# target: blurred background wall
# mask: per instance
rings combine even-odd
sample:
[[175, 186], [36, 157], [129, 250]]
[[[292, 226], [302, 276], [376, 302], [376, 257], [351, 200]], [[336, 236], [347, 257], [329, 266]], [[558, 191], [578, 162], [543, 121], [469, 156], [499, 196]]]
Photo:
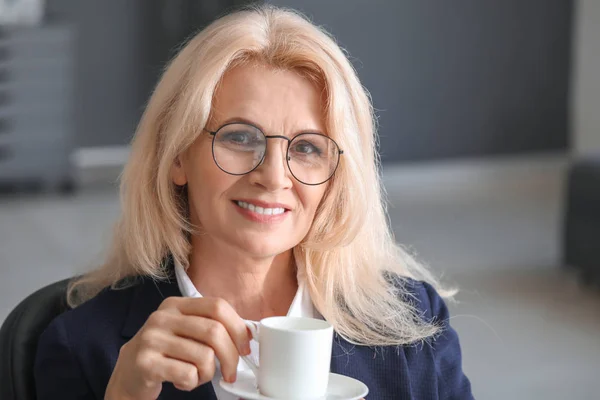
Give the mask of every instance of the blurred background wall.
[[204, 26], [218, 15], [239, 4], [236, 0], [221, 1], [153, 0], [91, 0], [87, 1], [69, 0], [48, 0], [47, 5], [48, 18], [57, 21], [68, 21], [77, 25], [76, 51], [77, 71], [74, 77], [76, 84], [76, 145], [81, 148], [112, 148], [127, 145], [132, 136], [146, 101], [166, 62], [173, 54], [174, 49], [193, 32]]
[[66, 0], [49, 0], [47, 4], [48, 18], [59, 23], [67, 22], [75, 25], [77, 32], [75, 43], [76, 71], [74, 76], [75, 84], [75, 142], [77, 147], [118, 146], [126, 145], [130, 139], [141, 114], [147, 93], [149, 64], [146, 50], [152, 46], [150, 38], [143, 37], [144, 12], [152, 1], [131, 0], [127, 1], [109, 0], [92, 0], [88, 1]]
[[[381, 148], [384, 161], [405, 161], [457, 157], [563, 150], [568, 146], [568, 119], [567, 106], [571, 42], [572, 2], [559, 0], [425, 2], [338, 0], [278, 0], [274, 4], [298, 8], [326, 27], [349, 52], [364, 83], [371, 93], [380, 119]], [[242, 2], [238, 1], [91, 0], [84, 2], [73, 0], [50, 0], [47, 13], [54, 19], [77, 21], [77, 143], [79, 147], [118, 146], [127, 144], [149, 93], [164, 64], [178, 43], [219, 14]]]
[[573, 150], [578, 155], [591, 155], [600, 153], [600, 115], [599, 111], [600, 99], [600, 80], [597, 75], [600, 70], [600, 2], [592, 0], [578, 0], [577, 5], [577, 22], [574, 27], [574, 37], [572, 85], [572, 93], [571, 100]]
[[563, 0], [453, 1], [427, 1], [415, 2], [374, 0], [368, 2], [357, 0], [276, 0], [276, 4], [298, 8], [312, 16], [329, 30], [349, 52], [364, 84], [371, 92], [379, 117], [383, 160], [388, 162], [550, 151], [565, 151], [568, 144], [568, 118], [567, 111], [572, 15], [572, 2]]

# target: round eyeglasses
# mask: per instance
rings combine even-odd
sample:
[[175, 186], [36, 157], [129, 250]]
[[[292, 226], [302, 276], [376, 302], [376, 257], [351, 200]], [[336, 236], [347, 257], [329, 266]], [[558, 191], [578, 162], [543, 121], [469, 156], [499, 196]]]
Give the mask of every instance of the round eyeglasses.
[[277, 135], [265, 135], [258, 127], [245, 123], [229, 123], [222, 126], [216, 131], [212, 132], [205, 129], [213, 138], [212, 143], [212, 152], [214, 161], [221, 170], [232, 175], [242, 175], [250, 173], [261, 165], [265, 158], [267, 146], [267, 139], [282, 139], [287, 140], [286, 160], [289, 170], [296, 180], [307, 185], [319, 185], [324, 183], [332, 177], [337, 169], [342, 151], [334, 140], [327, 136], [319, 133], [301, 133], [291, 139], [285, 136]]

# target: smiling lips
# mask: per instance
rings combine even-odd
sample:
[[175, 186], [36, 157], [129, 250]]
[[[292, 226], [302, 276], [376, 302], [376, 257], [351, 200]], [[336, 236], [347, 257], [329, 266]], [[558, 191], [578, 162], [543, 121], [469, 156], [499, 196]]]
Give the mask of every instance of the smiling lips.
[[291, 210], [288, 206], [278, 203], [266, 203], [261, 201], [249, 200], [235, 200], [234, 202], [237, 206], [236, 208], [247, 218], [255, 222], [268, 223], [278, 222], [284, 219]]
[[282, 214], [285, 212], [285, 208], [275, 207], [277, 208], [266, 208], [254, 205], [254, 204], [249, 203], [241, 201], [236, 201], [237, 205], [245, 209], [249, 209], [249, 210], [259, 214], [268, 215], [277, 215]]

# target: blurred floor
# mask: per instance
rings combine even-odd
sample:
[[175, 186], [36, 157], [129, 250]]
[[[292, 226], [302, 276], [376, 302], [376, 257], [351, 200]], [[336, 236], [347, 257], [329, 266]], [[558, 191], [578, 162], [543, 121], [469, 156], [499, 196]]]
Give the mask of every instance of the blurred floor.
[[[535, 161], [500, 163], [490, 169], [484, 165], [457, 164], [434, 167], [386, 168], [385, 180], [390, 202], [390, 217], [398, 240], [419, 251], [420, 258], [461, 288], [456, 304], [452, 304], [453, 324], [460, 333], [464, 354], [464, 368], [472, 380], [476, 397], [483, 399], [597, 399], [599, 394], [595, 389], [600, 362], [600, 295], [580, 288], [571, 274], [559, 267], [560, 219], [564, 170], [564, 160], [551, 158]], [[116, 188], [107, 186], [95, 186], [82, 190], [72, 197], [45, 195], [0, 197], [0, 321], [27, 294], [47, 283], [81, 272], [94, 263], [109, 240], [111, 227], [119, 211]]]
[[600, 398], [597, 384], [600, 365], [600, 293], [582, 289], [573, 277], [564, 271], [529, 270], [506, 273], [491, 272], [461, 273], [454, 278], [462, 290], [457, 297], [458, 303], [451, 305], [452, 323], [459, 333], [462, 344], [465, 370], [472, 381], [476, 398], [489, 400], [526, 399], [562, 400], [566, 399], [589, 400]]
[[111, 227], [119, 211], [117, 192], [114, 188], [85, 189], [73, 196], [65, 197], [58, 195], [14, 195], [0, 197], [0, 320], [2, 322], [8, 313], [23, 296], [50, 282], [71, 276], [76, 273], [84, 271], [100, 259], [99, 257], [109, 240]]

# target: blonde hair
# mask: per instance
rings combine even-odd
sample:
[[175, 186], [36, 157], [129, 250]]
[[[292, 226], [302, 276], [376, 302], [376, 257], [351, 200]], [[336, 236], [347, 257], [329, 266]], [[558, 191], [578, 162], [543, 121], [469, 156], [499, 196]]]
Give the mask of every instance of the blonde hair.
[[422, 320], [404, 290], [405, 277], [429, 282], [445, 296], [452, 293], [443, 291], [430, 272], [395, 242], [388, 225], [379, 171], [379, 160], [376, 150], [375, 118], [369, 97], [344, 53], [329, 34], [295, 11], [265, 5], [240, 10], [218, 19], [191, 39], [171, 62], [157, 86], [142, 117], [132, 144], [131, 155], [122, 175], [121, 190], [122, 214], [115, 229], [114, 242], [104, 265], [72, 283], [69, 289], [69, 303], [75, 307], [108, 286], [115, 287], [137, 276], [149, 276], [162, 280], [169, 274], [165, 261], [170, 255], [187, 268], [192, 228], [187, 219], [186, 193], [172, 183], [169, 171], [176, 157], [192, 144], [210, 116], [214, 93], [225, 72], [237, 65], [257, 62], [276, 68], [296, 70], [323, 87], [326, 100], [326, 129], [344, 151], [343, 158], [320, 205], [309, 233], [293, 250], [296, 266], [304, 275], [315, 307], [345, 339], [356, 344], [377, 345], [403, 345], [426, 339], [437, 333], [440, 326]]

